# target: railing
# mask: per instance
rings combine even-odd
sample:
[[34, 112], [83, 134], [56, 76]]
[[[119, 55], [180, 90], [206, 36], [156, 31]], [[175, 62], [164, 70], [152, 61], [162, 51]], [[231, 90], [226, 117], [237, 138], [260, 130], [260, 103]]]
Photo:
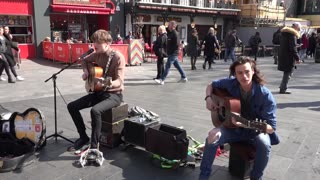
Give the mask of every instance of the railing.
[[233, 0], [228, 1], [216, 0], [137, 0], [136, 3], [141, 4], [160, 5], [188, 7], [192, 8], [196, 7], [197, 8], [215, 8], [234, 9], [238, 9], [238, 7], [234, 2]]

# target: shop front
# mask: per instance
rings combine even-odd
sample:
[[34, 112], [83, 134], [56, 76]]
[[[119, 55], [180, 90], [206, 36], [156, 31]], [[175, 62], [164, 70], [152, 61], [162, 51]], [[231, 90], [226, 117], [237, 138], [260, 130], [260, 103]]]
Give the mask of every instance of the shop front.
[[57, 42], [68, 42], [77, 43], [88, 42], [90, 37], [92, 33], [99, 29], [104, 29], [109, 30], [110, 28], [109, 16], [114, 13], [115, 8], [113, 3], [109, 0], [88, 0], [84, 1], [64, 0], [53, 0], [51, 6], [50, 23], [51, 37], [52, 41]]
[[0, 17], [0, 26], [8, 26], [12, 35], [14, 42], [17, 42], [20, 50], [20, 57], [23, 58], [35, 57], [34, 32], [33, 17], [33, 0], [2, 0], [0, 3], [0, 10], [1, 8]]

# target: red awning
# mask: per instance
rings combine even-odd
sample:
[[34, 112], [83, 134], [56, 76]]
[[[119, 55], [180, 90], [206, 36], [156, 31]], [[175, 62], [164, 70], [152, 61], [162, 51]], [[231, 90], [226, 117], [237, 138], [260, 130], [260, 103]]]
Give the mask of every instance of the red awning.
[[81, 14], [109, 14], [111, 13], [111, 9], [110, 8], [106, 8], [90, 7], [76, 6], [58, 5], [51, 5], [53, 13], [54, 12], [72, 13]]

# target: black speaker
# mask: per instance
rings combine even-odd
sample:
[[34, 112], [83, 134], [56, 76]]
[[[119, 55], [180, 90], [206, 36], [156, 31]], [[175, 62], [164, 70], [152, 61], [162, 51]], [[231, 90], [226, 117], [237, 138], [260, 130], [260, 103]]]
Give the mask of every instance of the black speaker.
[[165, 124], [160, 124], [162, 125], [152, 127], [147, 129], [146, 136], [146, 150], [152, 153], [153, 153], [170, 160], [185, 160], [187, 157], [188, 150], [189, 140], [187, 137], [186, 130]]
[[139, 116], [135, 116], [133, 117], [128, 118], [130, 119], [125, 120], [124, 127], [124, 133], [125, 141], [131, 144], [137, 145], [143, 147], [145, 147], [145, 133], [149, 127], [152, 127], [160, 124], [158, 120], [154, 120], [150, 121], [145, 120]]

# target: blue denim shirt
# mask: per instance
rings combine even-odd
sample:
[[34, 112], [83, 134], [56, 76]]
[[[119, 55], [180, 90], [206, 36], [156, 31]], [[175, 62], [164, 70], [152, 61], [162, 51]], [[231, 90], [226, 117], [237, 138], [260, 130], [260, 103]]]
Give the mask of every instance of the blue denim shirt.
[[[253, 81], [251, 93], [251, 108], [255, 117], [262, 120], [266, 120], [266, 123], [270, 125], [275, 131], [276, 129], [276, 103], [270, 90], [268, 89], [264, 86], [260, 85]], [[225, 79], [217, 80], [212, 82], [213, 89], [214, 88], [219, 88], [224, 89], [228, 91], [232, 97], [239, 98], [239, 100], [241, 95], [240, 88], [240, 83], [234, 78], [227, 78]], [[278, 137], [276, 133], [275, 132], [271, 134], [269, 134], [272, 146], [273, 145], [277, 144], [280, 142]]]

